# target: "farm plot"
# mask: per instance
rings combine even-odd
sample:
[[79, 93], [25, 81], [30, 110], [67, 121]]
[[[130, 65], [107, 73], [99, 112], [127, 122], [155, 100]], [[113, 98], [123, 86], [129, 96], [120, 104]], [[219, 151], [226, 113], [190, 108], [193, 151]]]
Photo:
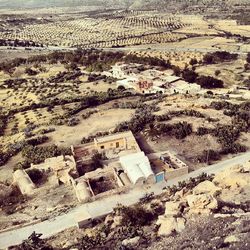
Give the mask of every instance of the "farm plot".
[[102, 17], [98, 18], [82, 18], [70, 20], [62, 20], [44, 24], [32, 24], [21, 27], [17, 27], [15, 31], [8, 32], [6, 31], [0, 33], [0, 39], [17, 39], [27, 41], [32, 41], [41, 43], [45, 45], [52, 45], [70, 47], [75, 47], [79, 46], [87, 48], [92, 47], [102, 47], [122, 46], [138, 44], [144, 44], [156, 42], [168, 42], [177, 41], [187, 37], [182, 34], [173, 34], [172, 31], [177, 30], [187, 25], [183, 22], [182, 22], [180, 17], [172, 16], [143, 15], [133, 16], [124, 14], [123, 16], [115, 15], [110, 19]]

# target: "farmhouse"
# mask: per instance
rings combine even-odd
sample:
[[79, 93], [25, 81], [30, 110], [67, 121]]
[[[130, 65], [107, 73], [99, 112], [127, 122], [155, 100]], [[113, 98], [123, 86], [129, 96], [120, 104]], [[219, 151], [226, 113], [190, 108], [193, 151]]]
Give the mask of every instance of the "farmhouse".
[[[132, 132], [128, 131], [126, 132], [118, 133], [100, 137], [94, 138], [92, 142], [81, 145], [71, 147], [72, 151], [72, 156], [67, 155], [55, 157], [47, 159], [41, 164], [31, 164], [31, 169], [37, 169], [42, 171], [50, 185], [56, 185], [57, 186], [61, 184], [71, 185], [79, 202], [84, 203], [119, 193], [126, 192], [135, 186], [152, 185], [157, 182], [168, 180], [179, 176], [188, 173], [188, 166], [169, 152], [163, 152], [146, 155], [140, 148]], [[16, 184], [23, 194], [31, 195], [36, 187], [25, 170], [17, 170], [13, 176]], [[93, 167], [94, 158], [92, 158], [97, 155], [101, 156]]]
[[143, 94], [167, 93], [171, 94], [178, 93], [185, 94], [187, 93], [194, 94], [200, 91], [201, 87], [196, 84], [190, 84], [184, 81], [179, 77], [172, 75], [172, 71], [161, 71], [153, 68], [145, 70], [141, 70], [136, 71], [136, 64], [132, 64], [130, 69], [130, 65], [124, 64], [117, 64], [113, 69], [113, 76], [119, 79], [117, 82], [117, 87], [121, 86], [127, 89], [133, 89], [137, 92]]

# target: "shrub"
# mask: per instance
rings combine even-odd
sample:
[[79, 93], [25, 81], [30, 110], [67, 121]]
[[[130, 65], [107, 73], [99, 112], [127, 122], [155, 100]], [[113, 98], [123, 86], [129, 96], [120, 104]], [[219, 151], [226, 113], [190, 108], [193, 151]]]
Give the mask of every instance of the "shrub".
[[197, 83], [198, 84], [203, 88], [211, 89], [216, 88], [223, 88], [224, 86], [224, 85], [223, 81], [210, 76], [199, 76], [196, 81]]
[[34, 76], [38, 74], [38, 72], [30, 68], [26, 68], [25, 71], [25, 73], [29, 75], [30, 76]]
[[150, 223], [154, 218], [153, 214], [145, 209], [140, 205], [135, 205], [137, 206], [131, 207], [122, 206], [115, 208], [115, 211], [119, 211], [117, 212], [122, 216], [122, 220], [121, 224], [124, 226], [144, 226]]
[[69, 119], [67, 123], [68, 126], [75, 126], [79, 124], [80, 122], [81, 121], [77, 118], [73, 117]]
[[186, 69], [182, 72], [182, 76], [185, 81], [190, 83], [194, 83], [196, 80], [198, 76], [198, 75], [195, 71], [187, 69]]
[[191, 66], [196, 65], [198, 62], [196, 58], [192, 58], [189, 63]]
[[219, 152], [212, 150], [204, 150], [200, 156], [198, 157], [198, 161], [201, 162], [206, 162], [210, 163], [210, 161], [216, 161], [221, 159], [221, 157], [220, 152]]
[[236, 60], [238, 58], [238, 54], [232, 54], [228, 52], [224, 51], [217, 51], [215, 52], [206, 54], [203, 59], [203, 62], [206, 64], [214, 64], [226, 61]]
[[56, 145], [52, 145], [50, 146], [39, 147], [37, 146], [25, 146], [22, 150], [22, 155], [26, 161], [27, 160], [30, 163], [38, 164], [42, 162], [47, 158], [49, 158], [61, 155], [71, 155], [72, 153], [70, 148], [57, 147]]
[[101, 161], [103, 157], [102, 158], [102, 154], [99, 153], [95, 153], [92, 157], [91, 159], [92, 161], [91, 165], [92, 171], [97, 169], [98, 168], [102, 167], [102, 163]]

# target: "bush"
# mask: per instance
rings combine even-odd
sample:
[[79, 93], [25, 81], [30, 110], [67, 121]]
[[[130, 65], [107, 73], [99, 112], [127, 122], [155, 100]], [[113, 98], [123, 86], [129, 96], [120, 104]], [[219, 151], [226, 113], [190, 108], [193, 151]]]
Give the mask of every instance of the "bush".
[[201, 162], [205, 163], [204, 162], [210, 163], [212, 161], [216, 161], [221, 159], [221, 157], [220, 152], [219, 152], [212, 150], [204, 150], [202, 154], [198, 157], [198, 161]]
[[185, 81], [190, 83], [194, 83], [196, 80], [198, 76], [198, 75], [195, 71], [187, 69], [186, 69], [182, 72], [182, 76]]
[[73, 117], [69, 119], [67, 123], [68, 126], [75, 126], [79, 124], [80, 122], [81, 121], [77, 118]]
[[34, 76], [38, 74], [38, 72], [30, 68], [26, 68], [25, 71], [25, 73], [29, 75], [30, 76]]
[[220, 63], [226, 61], [237, 60], [238, 56], [238, 54], [232, 54], [228, 52], [224, 51], [217, 51], [215, 52], [206, 54], [203, 59], [203, 62], [206, 64], [213, 64]]
[[130, 121], [128, 121], [121, 123], [116, 127], [115, 132], [120, 132], [130, 130], [135, 133], [138, 132], [142, 131], [146, 126], [148, 124], [154, 121], [155, 116], [152, 113], [154, 110], [155, 112], [157, 107], [154, 105], [143, 105], [143, 106], [137, 109], [135, 113], [135, 114]]
[[250, 52], [248, 52], [246, 60], [248, 64], [249, 63], [250, 65]]
[[150, 212], [149, 212], [140, 205], [137, 205], [133, 207], [129, 207], [123, 206], [115, 208], [115, 211], [118, 211], [118, 215], [119, 213], [122, 217], [122, 223], [121, 221], [122, 226], [144, 226], [149, 224], [154, 218], [153, 214]]
[[103, 157], [102, 158], [102, 154], [98, 153], [96, 153], [92, 156], [91, 161], [92, 159], [91, 167], [92, 171], [96, 170], [98, 168], [102, 167], [102, 163], [101, 161]]
[[221, 73], [221, 71], [220, 70], [216, 70], [215, 72], [215, 76], [219, 76]]
[[57, 147], [56, 145], [53, 145], [49, 146], [40, 147], [36, 146], [25, 146], [22, 150], [22, 155], [25, 160], [27, 160], [27, 162], [31, 164], [32, 163], [37, 164], [42, 163], [45, 159], [61, 155], [71, 155], [72, 153], [70, 148]]
[[198, 62], [196, 58], [192, 58], [189, 63], [191, 66], [196, 65]]
[[157, 124], [156, 129], [158, 132], [157, 134], [161, 135], [162, 134], [174, 136], [178, 139], [183, 139], [192, 133], [192, 125], [186, 122], [178, 122], [180, 123], [172, 124]]
[[199, 76], [196, 81], [198, 85], [199, 84], [202, 88], [210, 89], [217, 88], [223, 88], [224, 86], [224, 85], [223, 81], [210, 76]]

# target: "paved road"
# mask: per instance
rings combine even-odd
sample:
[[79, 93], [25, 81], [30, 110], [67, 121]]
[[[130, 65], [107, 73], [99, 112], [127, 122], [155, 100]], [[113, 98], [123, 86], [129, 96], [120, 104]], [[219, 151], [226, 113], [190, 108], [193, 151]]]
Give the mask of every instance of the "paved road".
[[142, 187], [133, 189], [129, 193], [120, 195], [116, 195], [100, 200], [94, 202], [81, 205], [79, 207], [72, 209], [69, 213], [61, 215], [53, 219], [32, 225], [6, 232], [0, 234], [0, 249], [6, 248], [12, 245], [19, 244], [25, 239], [34, 231], [38, 232], [43, 234], [43, 237], [47, 237], [51, 236], [68, 228], [76, 226], [75, 217], [76, 214], [84, 210], [87, 210], [93, 218], [105, 214], [110, 213], [115, 206], [119, 203], [127, 206], [137, 203], [141, 197], [143, 197], [146, 193], [153, 192], [157, 194], [163, 193], [162, 192], [163, 187], [168, 186], [176, 185], [180, 181], [187, 180], [191, 177], [195, 177], [199, 175], [204, 172], [210, 174], [219, 172], [226, 168], [236, 164], [241, 164], [245, 162], [250, 160], [250, 152], [243, 154], [238, 156], [221, 162], [192, 172], [187, 175], [171, 180], [167, 182], [163, 182], [156, 184], [151, 187]]

